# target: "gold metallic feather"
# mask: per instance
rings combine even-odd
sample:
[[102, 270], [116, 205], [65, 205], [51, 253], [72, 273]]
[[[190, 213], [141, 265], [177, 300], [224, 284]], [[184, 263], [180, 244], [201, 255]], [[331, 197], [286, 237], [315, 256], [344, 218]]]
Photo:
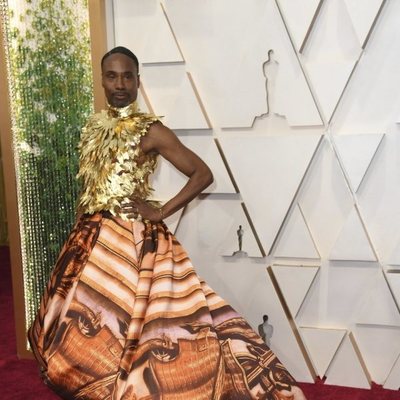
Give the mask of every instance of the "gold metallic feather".
[[97, 212], [107, 210], [125, 220], [129, 219], [121, 211], [122, 204], [132, 198], [147, 199], [152, 189], [148, 181], [149, 175], [154, 171], [156, 164], [156, 154], [144, 154], [139, 145], [142, 137], [147, 133], [151, 124], [160, 120], [156, 115], [140, 113], [135, 102], [124, 108], [116, 108], [109, 106], [109, 108], [91, 116], [86, 125], [82, 130], [81, 139], [78, 147], [80, 154], [78, 178], [82, 180], [82, 189], [78, 204], [79, 212], [91, 214]]

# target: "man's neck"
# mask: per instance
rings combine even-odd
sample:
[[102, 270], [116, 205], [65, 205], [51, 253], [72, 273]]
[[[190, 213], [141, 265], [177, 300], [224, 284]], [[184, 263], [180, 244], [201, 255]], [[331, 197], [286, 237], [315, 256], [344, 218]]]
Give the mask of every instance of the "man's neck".
[[108, 104], [108, 111], [109, 115], [115, 118], [127, 118], [132, 115], [138, 112], [139, 112], [137, 101], [135, 101], [124, 107], [118, 107], [112, 106]]

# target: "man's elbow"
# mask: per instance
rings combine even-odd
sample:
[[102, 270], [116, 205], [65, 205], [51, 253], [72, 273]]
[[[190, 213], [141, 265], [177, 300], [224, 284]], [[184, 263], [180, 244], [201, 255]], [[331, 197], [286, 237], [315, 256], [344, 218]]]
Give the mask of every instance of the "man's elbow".
[[214, 178], [212, 173], [210, 169], [208, 167], [204, 175], [204, 188], [208, 187], [209, 186], [214, 182]]
[[195, 183], [199, 191], [203, 191], [205, 189], [213, 183], [214, 179], [213, 175], [209, 167], [205, 164], [203, 164], [195, 169], [191, 175], [188, 175]]
[[214, 177], [210, 169], [209, 173], [209, 177], [208, 186], [212, 184], [214, 181]]

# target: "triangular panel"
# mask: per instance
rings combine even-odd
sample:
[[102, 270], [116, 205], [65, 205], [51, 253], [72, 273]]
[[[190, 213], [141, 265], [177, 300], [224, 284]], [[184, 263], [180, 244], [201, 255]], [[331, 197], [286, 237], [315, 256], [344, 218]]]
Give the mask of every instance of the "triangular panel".
[[384, 2], [384, 0], [368, 0], [368, 2], [364, 1], [354, 0], [344, 0], [354, 27], [354, 29], [359, 39], [361, 47], [364, 47], [367, 37], [370, 31], [382, 5]]
[[[246, 0], [236, 0], [206, 1], [166, 0], [165, 4], [168, 15], [181, 47], [185, 50], [185, 57], [190, 63], [190, 69], [213, 124], [226, 128], [252, 127], [255, 116], [259, 116], [268, 112], [267, 99], [275, 98], [275, 113], [285, 116], [290, 126], [323, 126], [320, 115], [275, 1], [259, 1], [250, 3]], [[270, 50], [272, 49], [277, 68], [276, 79], [271, 77], [267, 61]], [[237, 29], [245, 25], [247, 29]], [[271, 86], [276, 88], [271, 94]], [[220, 22], [229, 20], [229, 24]]]
[[[378, 269], [375, 277], [371, 276], [369, 281], [365, 282], [365, 292], [363, 296], [363, 301], [359, 303], [359, 308], [354, 315], [355, 322], [362, 324], [374, 324], [385, 325], [395, 327], [400, 327], [400, 314], [387, 282], [383, 275], [384, 273]], [[387, 274], [389, 282], [391, 274]]]
[[306, 67], [310, 77], [311, 83], [317, 95], [324, 115], [327, 121], [329, 121], [336, 106], [343, 92], [355, 64], [355, 61], [336, 61], [330, 60], [324, 61], [314, 61], [306, 62]]
[[304, 267], [281, 265], [273, 265], [272, 268], [274, 274], [287, 304], [293, 317], [296, 317], [302, 303], [320, 267], [312, 267], [310, 266]]
[[298, 204], [296, 204], [282, 233], [279, 238], [276, 246], [272, 253], [276, 257], [301, 258], [319, 259], [320, 257], [316, 247]]
[[[225, 137], [220, 140], [222, 148], [248, 210], [265, 251], [269, 251], [279, 229], [308, 166], [320, 140], [320, 135], [294, 135], [286, 136], [253, 137], [250, 141], [245, 137]], [[255, 171], [264, 171], [263, 180], [255, 184], [254, 179], [248, 179], [254, 175]]]
[[308, 32], [312, 29], [312, 22], [318, 9], [321, 0], [304, 0], [300, 2], [299, 1], [285, 0], [279, 0], [279, 5], [284, 18], [288, 26], [289, 31], [297, 51], [299, 51], [302, 47]]
[[183, 58], [175, 39], [174, 35], [164, 13], [159, 1], [155, 0], [114, 0], [114, 20], [118, 22], [114, 23], [115, 41], [115, 46], [124, 46], [134, 50], [141, 63], [172, 62], [184, 62]]
[[318, 376], [322, 379], [325, 375], [326, 371], [334, 356], [343, 338], [346, 333], [346, 329], [332, 329], [308, 327], [300, 327], [300, 333], [303, 338], [317, 372]]
[[340, 157], [342, 164], [345, 169], [351, 185], [354, 191], [357, 191], [376, 152], [385, 134], [360, 134], [358, 135], [338, 135], [334, 136], [334, 141]]
[[330, 121], [333, 113], [346, 86], [355, 65], [361, 54], [361, 49], [358, 38], [354, 31], [351, 19], [345, 6], [342, 1], [323, 1], [312, 31], [308, 39], [306, 48], [303, 54], [303, 63], [310, 79], [311, 86], [320, 105], [326, 121]]
[[396, 301], [398, 306], [400, 306], [400, 271], [396, 272], [387, 272], [386, 274], [386, 278], [389, 284], [392, 293]]
[[351, 193], [345, 179], [337, 158], [328, 139], [325, 138], [317, 153], [309, 172], [303, 183], [298, 201], [305, 219], [315, 241], [319, 252], [323, 258], [328, 258], [333, 245], [339, 234], [354, 203]]
[[400, 354], [399, 354], [396, 361], [391, 370], [383, 386], [386, 389], [395, 390], [399, 390], [400, 388]]
[[372, 325], [357, 325], [356, 329], [354, 333], [357, 339], [357, 343], [363, 356], [367, 368], [372, 380], [379, 385], [383, 384], [390, 373], [400, 351], [400, 327]]
[[[346, 93], [335, 114], [334, 127], [343, 131], [364, 132], [389, 132], [394, 121], [399, 118], [398, 91], [400, 84], [400, 78], [397, 67], [400, 62], [400, 53], [396, 51], [389, 51], [386, 47], [390, 48], [397, 41], [399, 25], [400, 2], [394, 1], [386, 1], [372, 32], [365, 50], [359, 60], [355, 71], [347, 88]], [[347, 40], [352, 40], [348, 34], [344, 34], [342, 28], [341, 20], [335, 34]], [[352, 0], [359, 7], [370, 8], [370, 1]], [[323, 3], [343, 3], [351, 25], [353, 25], [344, 1], [326, 1]], [[360, 42], [353, 27], [352, 28], [358, 47]], [[372, 0], [371, 8], [374, 9], [376, 0]], [[378, 74], [380, 79], [375, 81]]]
[[389, 258], [388, 263], [390, 265], [400, 265], [400, 242], [398, 242], [394, 248]]
[[348, 261], [351, 260], [358, 261], [356, 260], [367, 261], [376, 261], [376, 257], [369, 241], [357, 209], [353, 207], [331, 251], [330, 258], [332, 260], [344, 260]]
[[326, 373], [327, 378], [325, 383], [331, 385], [336, 385], [369, 389], [370, 385], [369, 380], [361, 364], [355, 348], [351, 340], [346, 336], [330, 365], [328, 370]]
[[[248, 220], [243, 210], [241, 201], [236, 199], [223, 199], [210, 196], [204, 199], [193, 200], [187, 207], [182, 222], [184, 226], [179, 225], [178, 230], [178, 237], [187, 243], [191, 240], [196, 247], [196, 251], [206, 252], [208, 257], [213, 253], [217, 260], [220, 256], [233, 256], [235, 251], [239, 251], [238, 230], [239, 226], [242, 226], [242, 246], [243, 256], [250, 257], [263, 257]], [[192, 224], [192, 231], [189, 235], [186, 231], [185, 234], [186, 238], [182, 238], [182, 233], [187, 229], [187, 220]]]
[[209, 129], [208, 121], [199, 102], [190, 80], [186, 72], [184, 65], [173, 65], [146, 65], [141, 68], [141, 75], [151, 105], [155, 113], [160, 116], [164, 116], [163, 121], [170, 129]]

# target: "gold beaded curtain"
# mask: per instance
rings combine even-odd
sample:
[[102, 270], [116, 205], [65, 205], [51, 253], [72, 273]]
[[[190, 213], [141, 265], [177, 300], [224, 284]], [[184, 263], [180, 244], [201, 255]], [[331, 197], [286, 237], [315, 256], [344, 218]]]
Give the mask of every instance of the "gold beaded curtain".
[[77, 170], [77, 154], [76, 149], [81, 127], [92, 110], [93, 99], [88, 7], [87, 0], [0, 0], [7, 67], [11, 109], [12, 129], [19, 214], [26, 320], [28, 326], [31, 322], [38, 307], [41, 294], [63, 243], [73, 223], [78, 189], [75, 177]]

